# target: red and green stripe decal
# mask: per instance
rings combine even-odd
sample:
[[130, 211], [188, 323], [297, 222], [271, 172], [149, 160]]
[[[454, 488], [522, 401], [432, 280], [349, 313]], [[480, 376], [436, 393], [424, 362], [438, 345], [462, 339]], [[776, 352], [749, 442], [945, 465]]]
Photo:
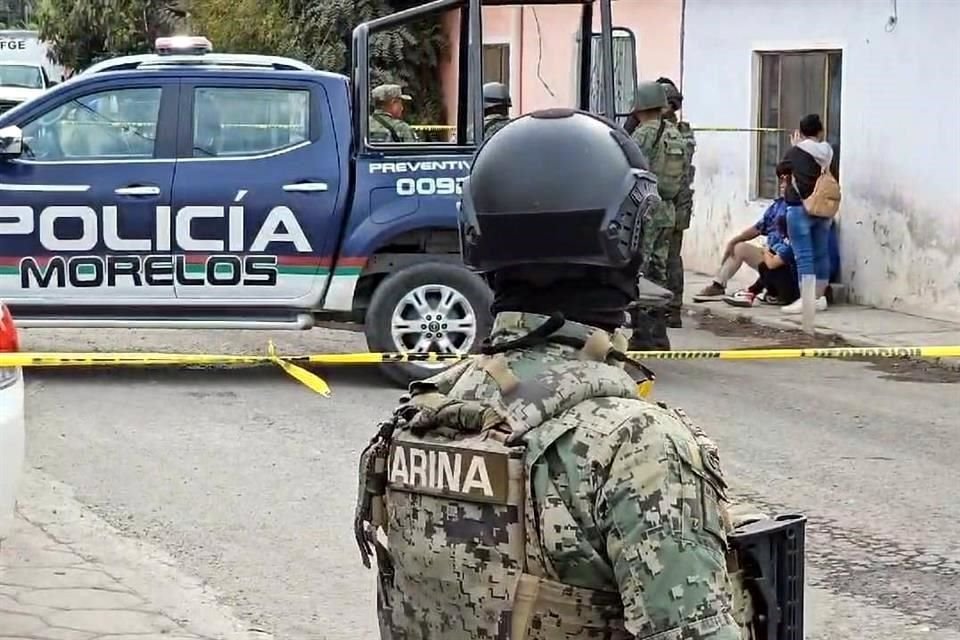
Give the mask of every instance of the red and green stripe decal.
[[[315, 256], [277, 256], [278, 275], [287, 275], [326, 276], [332, 275], [336, 276], [359, 276], [368, 259], [361, 257], [341, 258], [331, 270], [332, 258], [319, 258]], [[0, 275], [19, 275], [19, 267], [22, 257], [0, 257]], [[203, 272], [205, 262], [208, 256], [201, 254], [187, 254], [187, 273]], [[45, 266], [52, 256], [32, 256], [38, 265]], [[64, 258], [72, 257], [65, 254]]]

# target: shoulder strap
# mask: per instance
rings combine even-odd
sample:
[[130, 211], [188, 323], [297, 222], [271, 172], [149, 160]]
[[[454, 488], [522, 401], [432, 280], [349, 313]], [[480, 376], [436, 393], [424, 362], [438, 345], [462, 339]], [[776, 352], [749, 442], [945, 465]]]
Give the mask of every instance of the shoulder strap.
[[389, 131], [393, 142], [402, 142], [396, 130], [382, 115], [377, 113], [373, 113], [372, 117], [385, 128]]
[[664, 132], [666, 124], [666, 119], [661, 118], [660, 124], [656, 135], [653, 144], [654, 150], [656, 147], [660, 141]]

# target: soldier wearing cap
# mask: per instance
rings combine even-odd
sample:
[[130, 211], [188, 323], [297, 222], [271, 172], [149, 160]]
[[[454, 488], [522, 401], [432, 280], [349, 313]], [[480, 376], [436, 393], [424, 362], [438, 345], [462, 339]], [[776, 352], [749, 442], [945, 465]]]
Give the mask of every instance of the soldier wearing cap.
[[417, 142], [418, 138], [410, 126], [402, 119], [405, 107], [405, 102], [412, 100], [411, 96], [404, 94], [400, 85], [392, 84], [383, 84], [373, 89], [371, 93], [374, 109], [369, 121], [369, 141], [374, 142]]

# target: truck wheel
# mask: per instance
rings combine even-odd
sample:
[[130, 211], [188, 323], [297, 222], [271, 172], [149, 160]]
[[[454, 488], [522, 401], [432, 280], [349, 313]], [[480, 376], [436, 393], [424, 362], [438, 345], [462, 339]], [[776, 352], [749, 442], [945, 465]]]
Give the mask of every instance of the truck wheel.
[[[368, 347], [371, 352], [414, 352], [469, 353], [478, 350], [482, 341], [489, 335], [492, 323], [491, 311], [492, 293], [481, 278], [459, 265], [428, 262], [412, 266], [388, 276], [375, 290], [366, 314], [365, 331]], [[445, 363], [400, 363], [380, 365], [383, 371], [391, 380], [404, 385], [433, 375], [453, 365]]]

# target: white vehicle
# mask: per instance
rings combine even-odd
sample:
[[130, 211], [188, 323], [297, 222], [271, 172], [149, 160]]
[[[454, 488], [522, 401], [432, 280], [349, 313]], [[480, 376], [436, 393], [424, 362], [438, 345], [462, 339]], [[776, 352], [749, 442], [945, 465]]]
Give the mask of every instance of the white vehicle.
[[37, 31], [0, 30], [0, 113], [41, 94], [62, 79], [63, 70], [51, 62], [47, 46], [40, 40]]
[[[0, 367], [0, 544], [10, 533], [13, 525], [16, 496], [24, 461], [25, 435], [24, 422], [24, 385], [20, 367]], [[19, 338], [12, 316], [6, 306], [0, 303], [0, 352], [7, 353], [19, 351]]]

